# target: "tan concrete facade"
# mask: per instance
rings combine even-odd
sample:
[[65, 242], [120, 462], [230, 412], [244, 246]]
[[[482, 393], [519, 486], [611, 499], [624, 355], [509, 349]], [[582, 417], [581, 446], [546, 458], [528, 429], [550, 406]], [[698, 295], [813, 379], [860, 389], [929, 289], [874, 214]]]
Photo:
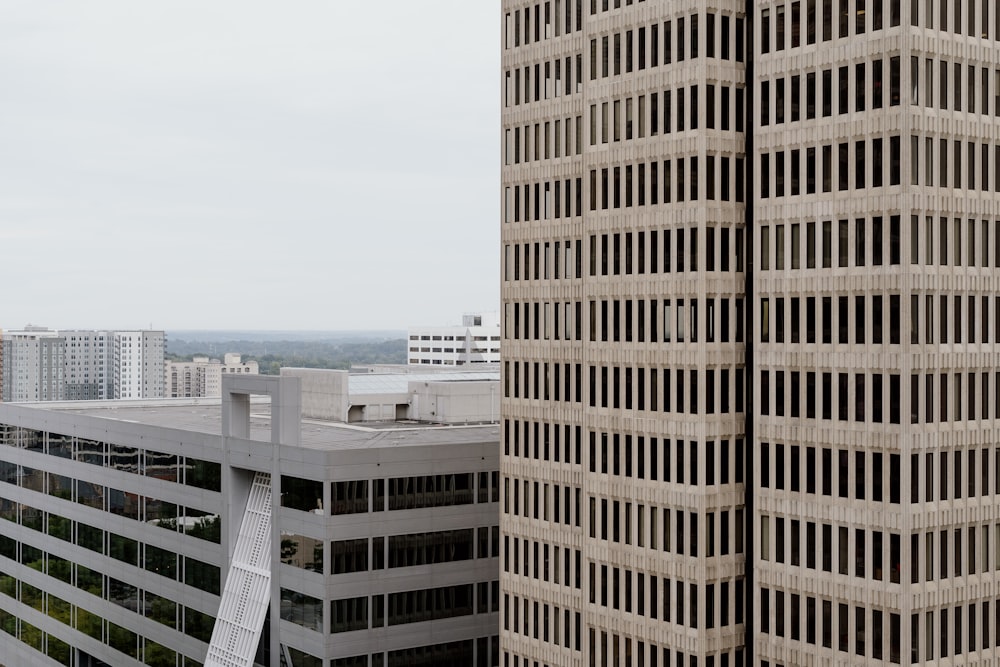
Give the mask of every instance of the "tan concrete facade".
[[503, 2], [503, 375], [503, 479], [502, 665], [735, 665], [743, 662], [743, 393], [743, 267], [744, 82], [742, 2], [588, 2]]
[[256, 360], [243, 361], [239, 353], [226, 353], [222, 361], [204, 356], [194, 356], [192, 361], [164, 361], [164, 380], [166, 397], [172, 398], [191, 397], [220, 397], [222, 393], [222, 376], [229, 374], [243, 374], [258, 375], [260, 366]]
[[871, 664], [997, 664], [998, 526], [997, 334], [1000, 281], [1000, 200], [998, 196], [1000, 46], [996, 3], [963, 0], [852, 2], [759, 2], [756, 19], [755, 174], [755, 395], [759, 396], [755, 426], [755, 614], [760, 620], [754, 648], [757, 664], [802, 665]]
[[503, 371], [501, 636], [503, 665], [685, 665], [995, 664], [1000, 655], [1000, 447], [1000, 375], [996, 351], [1000, 327], [1000, 6], [979, 0], [760, 0], [756, 2], [633, 0], [504, 1], [502, 11], [502, 287]]

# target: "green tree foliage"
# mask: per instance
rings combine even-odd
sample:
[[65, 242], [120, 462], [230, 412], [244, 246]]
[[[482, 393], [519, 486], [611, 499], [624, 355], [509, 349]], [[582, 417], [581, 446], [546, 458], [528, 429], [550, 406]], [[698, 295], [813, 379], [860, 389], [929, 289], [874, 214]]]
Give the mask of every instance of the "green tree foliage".
[[176, 663], [176, 652], [146, 638], [145, 645], [144, 660], [145, 664], [154, 667], [174, 667]]
[[67, 560], [50, 555], [48, 566], [48, 574], [57, 579], [66, 583], [72, 583], [72, 571], [73, 563]]
[[[60, 664], [68, 667], [72, 664], [71, 647], [65, 642], [52, 635], [48, 635], [47, 655]], [[68, 617], [64, 622], [68, 624]]]
[[42, 631], [36, 627], [22, 620], [21, 625], [20, 640], [40, 652], [42, 648]]
[[215, 621], [213, 617], [190, 608], [185, 607], [185, 620], [184, 631], [188, 635], [204, 642], [210, 641]]
[[[0, 608], [0, 630], [11, 635], [16, 635], [17, 625], [17, 617], [10, 613]], [[9, 578], [10, 577], [0, 577], [0, 583]]]
[[67, 541], [71, 540], [72, 526], [71, 520], [53, 514], [49, 514], [48, 533], [51, 535]]
[[160, 597], [147, 592], [147, 601], [152, 599], [151, 607], [148, 613], [149, 617], [156, 621], [168, 626], [176, 629], [177, 625], [177, 603], [166, 598]]
[[0, 577], [0, 593], [8, 596], [14, 598], [17, 596], [16, 589], [16, 581], [12, 576], [4, 575]]
[[113, 648], [133, 658], [138, 658], [138, 641], [136, 633], [115, 624], [109, 621], [107, 624], [108, 628], [108, 644]]
[[101, 617], [82, 607], [77, 607], [76, 629], [85, 634], [99, 641], [102, 641], [102, 621]]
[[238, 340], [210, 343], [202, 341], [169, 340], [169, 360], [190, 360], [195, 354], [219, 358], [226, 352], [237, 352], [243, 355], [243, 361], [257, 360], [261, 374], [278, 374], [281, 367], [293, 367], [339, 369], [349, 369], [352, 365], [375, 364], [398, 364], [406, 362], [406, 339], [387, 340], [372, 339], [359, 342], [351, 342], [324, 340], [306, 341], [295, 340], [267, 341]]

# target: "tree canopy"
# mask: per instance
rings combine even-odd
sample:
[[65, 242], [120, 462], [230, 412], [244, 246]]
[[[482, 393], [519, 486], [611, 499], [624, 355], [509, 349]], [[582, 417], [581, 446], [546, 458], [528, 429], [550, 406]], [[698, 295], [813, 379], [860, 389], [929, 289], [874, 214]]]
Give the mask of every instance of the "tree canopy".
[[240, 353], [244, 361], [257, 360], [261, 374], [278, 374], [282, 367], [349, 369], [352, 365], [365, 364], [397, 364], [406, 363], [406, 339], [384, 340], [373, 339], [361, 342], [350, 342], [327, 340], [301, 341], [297, 340], [265, 341], [245, 340], [219, 341], [192, 341], [168, 339], [168, 360], [189, 361], [196, 355], [220, 358], [227, 352]]

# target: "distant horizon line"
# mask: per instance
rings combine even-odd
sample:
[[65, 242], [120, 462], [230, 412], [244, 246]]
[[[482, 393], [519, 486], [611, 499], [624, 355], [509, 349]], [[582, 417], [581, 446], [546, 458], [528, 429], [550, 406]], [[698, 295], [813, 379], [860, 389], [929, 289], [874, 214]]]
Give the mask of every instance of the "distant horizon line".
[[56, 332], [61, 331], [124, 331], [205, 332], [217, 333], [234, 332], [263, 333], [350, 333], [391, 332], [408, 332], [407, 328], [359, 328], [329, 329], [307, 328], [271, 329], [241, 328], [198, 328], [164, 327], [83, 327], [78, 326], [68, 327], [52, 327], [40, 325], [29, 324], [19, 328], [7, 327], [0, 327], [0, 332], [6, 331], [19, 332], [35, 330]]
[[397, 329], [395, 328], [372, 328], [350, 329], [240, 329], [236, 328], [232, 329], [203, 329], [181, 328], [164, 328], [152, 330], [194, 332], [211, 332], [215, 333], [224, 332], [285, 333], [311, 333], [320, 332], [324, 333], [337, 332], [357, 333], [358, 332], [404, 332], [408, 330], [404, 328]]

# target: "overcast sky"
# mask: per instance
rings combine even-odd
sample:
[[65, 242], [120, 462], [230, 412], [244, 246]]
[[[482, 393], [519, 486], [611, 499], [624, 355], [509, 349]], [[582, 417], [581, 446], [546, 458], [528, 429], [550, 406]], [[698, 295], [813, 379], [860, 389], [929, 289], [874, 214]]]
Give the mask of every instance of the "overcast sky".
[[73, 1], [2, 0], [0, 20], [0, 328], [16, 329], [30, 322], [56, 328], [149, 327], [168, 329], [405, 329], [408, 325], [458, 323], [463, 312], [498, 308], [499, 3], [495, 0], [269, 0]]

